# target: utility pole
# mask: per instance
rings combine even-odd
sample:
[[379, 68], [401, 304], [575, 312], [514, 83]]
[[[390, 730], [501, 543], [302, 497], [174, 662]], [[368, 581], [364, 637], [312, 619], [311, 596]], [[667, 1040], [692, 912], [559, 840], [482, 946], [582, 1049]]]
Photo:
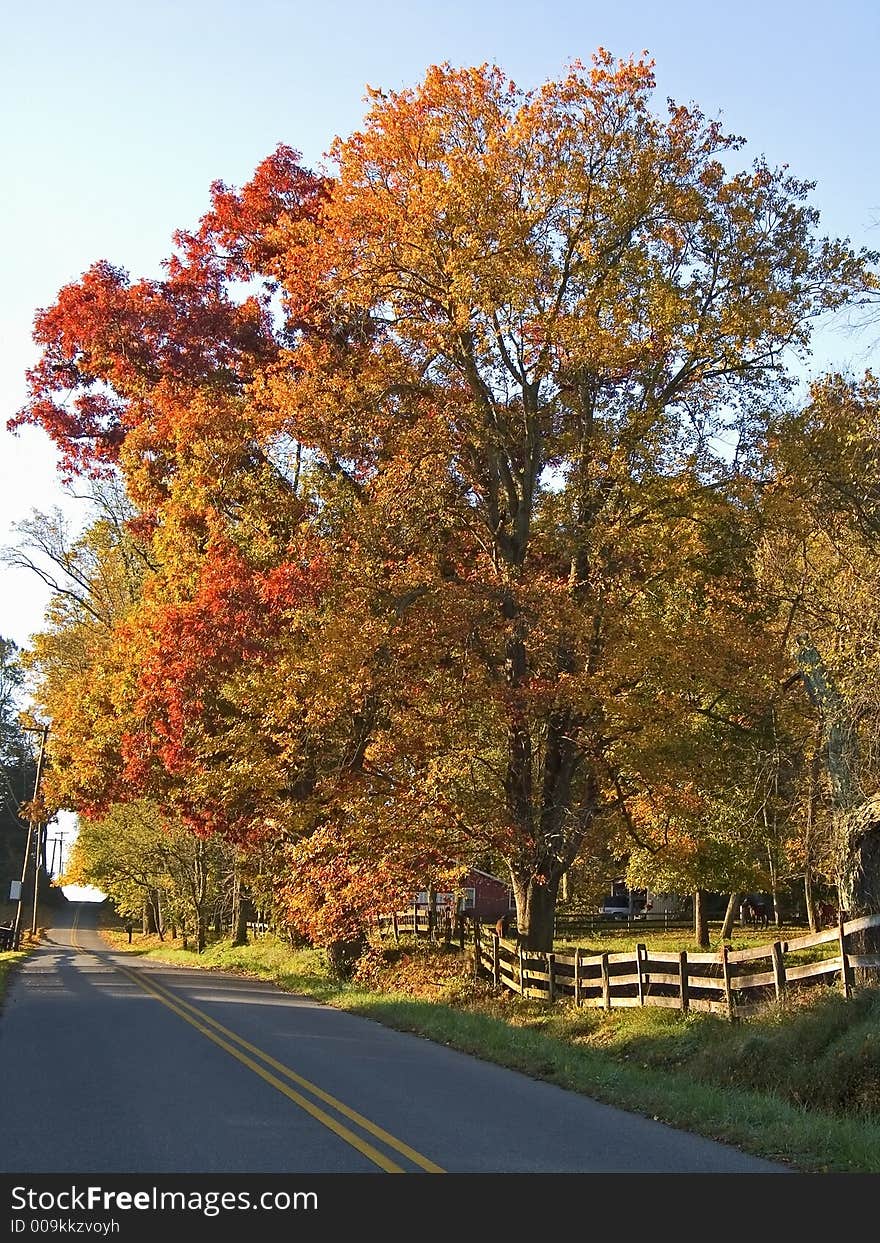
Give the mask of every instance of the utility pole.
[[51, 839], [52, 845], [51, 861], [49, 867], [49, 873], [53, 878], [56, 874], [56, 849], [57, 851], [57, 873], [63, 872], [64, 859], [63, 850], [64, 834], [59, 834]]
[[[37, 851], [35, 855], [33, 933], [36, 929], [40, 833], [42, 826], [30, 818], [28, 824], [28, 829], [12, 941], [13, 948], [18, 949], [20, 944], [21, 922], [24, 890], [32, 844], [36, 832]], [[34, 789], [34, 803], [38, 797], [47, 737], [49, 730], [48, 725], [24, 728], [41, 734]]]
[[45, 850], [44, 842], [47, 826], [39, 821], [36, 826], [34, 849], [34, 885], [31, 935], [35, 938], [37, 930], [39, 879], [41, 864], [45, 864], [44, 854]]

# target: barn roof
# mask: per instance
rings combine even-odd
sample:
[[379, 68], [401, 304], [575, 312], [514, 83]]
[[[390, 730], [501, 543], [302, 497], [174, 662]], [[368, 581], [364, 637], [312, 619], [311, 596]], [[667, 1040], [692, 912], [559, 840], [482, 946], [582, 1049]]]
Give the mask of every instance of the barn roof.
[[509, 888], [510, 886], [510, 882], [496, 876], [476, 867], [469, 867], [467, 871], [493, 880], [502, 885]]

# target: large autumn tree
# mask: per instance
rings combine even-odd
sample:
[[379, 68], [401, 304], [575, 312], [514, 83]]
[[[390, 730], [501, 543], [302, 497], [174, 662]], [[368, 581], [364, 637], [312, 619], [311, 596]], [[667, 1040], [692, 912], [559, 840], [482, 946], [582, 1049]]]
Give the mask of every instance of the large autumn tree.
[[[480, 771], [477, 810], [491, 821], [515, 888], [520, 928], [530, 946], [548, 948], [559, 879], [606, 814], [640, 786], [638, 737], [659, 710], [673, 730], [676, 715], [708, 708], [730, 671], [714, 643], [741, 631], [745, 646], [758, 619], [739, 530], [750, 499], [752, 454], [768, 411], [788, 386], [784, 355], [806, 350], [812, 320], [867, 287], [866, 256], [816, 235], [817, 214], [807, 201], [810, 186], [758, 160], [744, 171], [731, 169], [739, 141], [694, 107], [670, 104], [664, 116], [651, 110], [654, 76], [646, 61], [617, 62], [601, 51], [589, 71], [576, 64], [565, 77], [526, 93], [496, 68], [433, 68], [417, 88], [374, 93], [364, 128], [333, 148], [339, 167], [307, 265], [285, 278], [293, 301], [304, 269], [336, 319], [363, 327], [343, 348], [307, 338], [276, 366], [268, 386], [279, 418], [339, 470], [347, 468], [360, 494], [375, 495], [387, 477], [430, 467], [443, 506], [418, 515], [450, 549], [444, 572], [431, 548], [431, 571], [407, 588], [424, 594], [407, 614], [410, 633], [437, 636], [437, 616], [450, 617], [452, 681], [466, 685], [455, 755]], [[474, 782], [459, 767], [446, 781], [451, 804]], [[445, 674], [435, 657], [428, 695]], [[439, 753], [418, 780], [444, 766]], [[412, 490], [400, 489], [399, 505], [413, 505]]]

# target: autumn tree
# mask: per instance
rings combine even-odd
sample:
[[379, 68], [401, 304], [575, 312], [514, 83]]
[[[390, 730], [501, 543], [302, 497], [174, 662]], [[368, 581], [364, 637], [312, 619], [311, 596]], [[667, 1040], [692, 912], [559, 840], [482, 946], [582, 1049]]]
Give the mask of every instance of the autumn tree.
[[37, 365], [28, 372], [29, 400], [9, 425], [39, 424], [58, 445], [66, 473], [102, 474], [125, 457], [130, 489], [139, 467], [145, 502], [150, 492], [163, 495], [176, 462], [167, 442], [175, 437], [178, 413], [201, 393], [219, 402], [241, 395], [259, 367], [275, 356], [285, 324], [276, 322], [271, 303], [287, 258], [275, 235], [281, 221], [289, 226], [318, 212], [324, 183], [300, 166], [296, 151], [281, 145], [257, 167], [253, 179], [239, 192], [218, 181], [211, 186], [211, 207], [194, 230], [180, 230], [174, 235], [175, 251], [166, 262], [163, 279], [131, 281], [127, 272], [103, 259], [60, 292], [54, 305], [37, 311], [33, 336], [42, 353]]
[[213, 913], [217, 910], [230, 914], [228, 881], [234, 867], [231, 851], [218, 839], [209, 843], [168, 818], [161, 808], [143, 799], [112, 806], [105, 816], [82, 822], [63, 878], [65, 883], [97, 886], [110, 897], [120, 914], [140, 917], [163, 938], [168, 925], [176, 925], [193, 934], [198, 953], [204, 950]]
[[769, 428], [767, 463], [771, 471], [766, 488], [767, 533], [760, 560], [762, 584], [779, 609], [779, 633], [787, 648], [792, 671], [790, 682], [810, 723], [804, 742], [823, 774], [811, 769], [806, 800], [811, 828], [824, 803], [834, 822], [831, 871], [838, 885], [841, 907], [854, 915], [880, 911], [880, 838], [877, 794], [880, 787], [878, 711], [875, 689], [880, 656], [877, 575], [880, 553], [880, 392], [876, 378], [870, 373], [859, 379], [834, 374], [813, 385], [809, 398], [798, 410], [776, 418]]
[[[35, 768], [33, 751], [29, 736], [22, 728], [20, 717], [24, 679], [20, 649], [12, 639], [0, 637], [0, 861], [4, 877], [17, 878], [21, 873], [27, 835], [21, 806], [33, 796]], [[4, 917], [7, 911], [6, 894], [2, 894]]]
[[[527, 945], [549, 948], [559, 878], [619, 800], [622, 785], [639, 785], [638, 736], [654, 712], [670, 664], [704, 661], [718, 615], [750, 612], [737, 566], [730, 575], [715, 541], [748, 497], [750, 456], [768, 409], [787, 384], [783, 353], [806, 348], [811, 321], [867, 286], [866, 257], [816, 235], [817, 213], [806, 202], [810, 187], [758, 160], [745, 172], [728, 170], [740, 142], [695, 108], [671, 104], [665, 117], [650, 111], [653, 73], [645, 60], [618, 63], [601, 51], [589, 71], [576, 64], [564, 78], [524, 93], [497, 68], [432, 68], [418, 88], [373, 93], [365, 127], [333, 148], [339, 171], [316, 235], [309, 281], [319, 280], [328, 313], [363, 330], [342, 349], [306, 338], [268, 374], [266, 404], [362, 496], [429, 464], [440, 507], [426, 510], [429, 573], [408, 588], [425, 593], [408, 611], [410, 633], [436, 635], [438, 616], [451, 618], [453, 677], [471, 696], [458, 718], [460, 736], [443, 792], [454, 807], [469, 784], [472, 804], [463, 817], [476, 840], [491, 837], [508, 862]], [[712, 702], [708, 676], [703, 702], [676, 704], [686, 714]], [[458, 765], [466, 748], [479, 783]], [[427, 769], [444, 768], [441, 742]], [[297, 272], [285, 278], [292, 300], [297, 298]], [[435, 541], [449, 549], [444, 566]]]

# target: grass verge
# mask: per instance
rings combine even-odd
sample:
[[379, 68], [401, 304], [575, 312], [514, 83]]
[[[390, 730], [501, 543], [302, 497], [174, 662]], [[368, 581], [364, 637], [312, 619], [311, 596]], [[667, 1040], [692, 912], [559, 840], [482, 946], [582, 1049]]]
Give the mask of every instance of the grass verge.
[[188, 967], [233, 971], [269, 981], [400, 1030], [411, 1032], [594, 1098], [736, 1146], [801, 1171], [880, 1173], [880, 990], [865, 990], [849, 1002], [823, 989], [785, 1009], [770, 1006], [762, 1016], [732, 1025], [717, 1017], [646, 1008], [606, 1013], [500, 995], [471, 977], [460, 955], [437, 948], [387, 949], [374, 946], [359, 965], [357, 979], [344, 984], [330, 978], [321, 950], [294, 950], [268, 936], [240, 949], [218, 941], [202, 955], [140, 936], [130, 946], [125, 935], [108, 927], [103, 936], [114, 948]]
[[15, 967], [35, 949], [39, 943], [39, 938], [31, 939], [30, 934], [25, 934], [23, 938], [24, 948], [17, 951], [6, 951], [0, 952], [0, 1008], [3, 1003], [9, 978]]

